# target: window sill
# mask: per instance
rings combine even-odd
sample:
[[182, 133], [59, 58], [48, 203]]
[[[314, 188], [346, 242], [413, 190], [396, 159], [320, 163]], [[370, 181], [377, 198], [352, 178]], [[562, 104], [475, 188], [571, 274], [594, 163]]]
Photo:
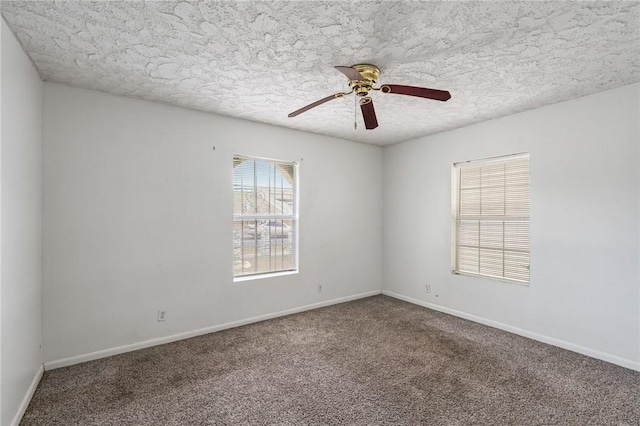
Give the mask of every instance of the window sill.
[[255, 280], [267, 278], [271, 278], [290, 275], [298, 274], [299, 271], [297, 269], [295, 270], [288, 271], [269, 273], [259, 274], [242, 276], [238, 277], [234, 277], [233, 283]]
[[450, 271], [454, 275], [472, 277], [489, 280], [494, 281], [502, 282], [503, 283], [514, 284], [526, 287], [530, 287], [530, 281], [528, 282], [513, 280], [508, 279], [504, 278], [485, 275], [476, 274], [464, 272], [454, 271]]

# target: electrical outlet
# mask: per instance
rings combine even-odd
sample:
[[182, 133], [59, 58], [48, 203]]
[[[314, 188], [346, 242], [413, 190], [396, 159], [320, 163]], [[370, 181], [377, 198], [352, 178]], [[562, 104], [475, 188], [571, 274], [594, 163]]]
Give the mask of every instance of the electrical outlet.
[[158, 310], [158, 316], [157, 321], [165, 321], [166, 319], [166, 314], [167, 314], [166, 310]]
[[320, 283], [317, 287], [317, 291], [318, 293], [322, 293], [323, 291], [323, 287]]
[[426, 284], [425, 287], [425, 291], [426, 293], [430, 293], [431, 291], [431, 289], [430, 284]]

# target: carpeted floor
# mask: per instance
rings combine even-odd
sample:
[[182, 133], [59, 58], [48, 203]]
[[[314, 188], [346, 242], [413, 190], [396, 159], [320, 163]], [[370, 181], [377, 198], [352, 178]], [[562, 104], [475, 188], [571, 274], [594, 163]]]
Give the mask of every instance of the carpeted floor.
[[640, 373], [384, 296], [377, 296], [319, 309], [56, 370], [46, 372], [20, 425], [261, 425], [266, 424], [293, 425], [640, 425]]

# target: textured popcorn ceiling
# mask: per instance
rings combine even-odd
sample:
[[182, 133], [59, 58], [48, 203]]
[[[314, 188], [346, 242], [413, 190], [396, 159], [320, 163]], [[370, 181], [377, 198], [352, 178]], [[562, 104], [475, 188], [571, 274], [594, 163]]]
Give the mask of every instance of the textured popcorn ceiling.
[[[122, 2], [2, 1], [1, 12], [36, 66], [43, 80], [170, 104], [378, 145], [390, 144], [621, 86], [640, 81], [640, 2], [586, 2], [501, 1], [497, 2], [320, 1], [236, 2]], [[336, 92], [348, 90], [346, 78], [332, 67], [358, 63], [374, 63], [382, 69], [380, 83], [404, 84], [449, 90], [453, 98], [446, 103], [378, 92], [372, 93], [380, 127], [366, 131], [358, 111], [358, 130], [354, 130], [354, 96], [337, 99], [291, 119], [287, 113]]]

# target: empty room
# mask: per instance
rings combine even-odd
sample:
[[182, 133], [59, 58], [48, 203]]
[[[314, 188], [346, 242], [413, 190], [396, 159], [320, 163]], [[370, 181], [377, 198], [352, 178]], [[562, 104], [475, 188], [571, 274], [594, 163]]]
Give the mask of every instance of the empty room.
[[640, 425], [640, 1], [5, 1], [1, 2], [0, 272], [0, 425]]

